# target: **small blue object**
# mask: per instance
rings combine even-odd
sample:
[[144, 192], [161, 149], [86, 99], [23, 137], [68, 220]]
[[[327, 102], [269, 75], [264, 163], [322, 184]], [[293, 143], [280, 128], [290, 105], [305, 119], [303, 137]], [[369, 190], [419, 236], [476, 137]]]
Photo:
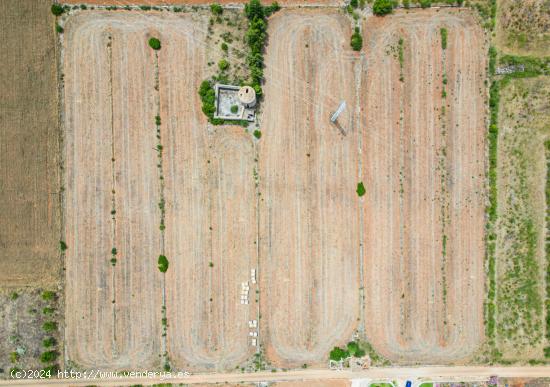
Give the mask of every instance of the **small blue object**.
[[412, 387], [412, 382], [410, 381], [406, 381], [406, 387]]

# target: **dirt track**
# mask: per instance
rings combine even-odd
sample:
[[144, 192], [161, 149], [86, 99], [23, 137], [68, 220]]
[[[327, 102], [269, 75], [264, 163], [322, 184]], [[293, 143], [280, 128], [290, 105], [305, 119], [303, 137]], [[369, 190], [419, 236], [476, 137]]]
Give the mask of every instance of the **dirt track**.
[[[350, 29], [348, 20], [336, 11], [281, 11], [269, 20], [269, 45], [266, 56], [266, 105], [262, 118], [264, 134], [259, 147], [262, 202], [260, 236], [261, 241], [262, 331], [269, 359], [279, 364], [299, 365], [324, 361], [329, 350], [351, 338], [358, 316], [359, 237], [357, 196], [354, 191], [357, 183], [357, 131], [353, 129], [351, 114], [355, 101], [354, 73], [351, 60], [347, 59]], [[341, 123], [348, 135], [342, 135], [338, 128], [330, 124], [329, 118], [342, 99], [350, 106], [342, 116]]]
[[[108, 5], [116, 5], [118, 6], [133, 5], [208, 5], [214, 2], [210, 0], [87, 0], [85, 4]], [[311, 1], [307, 1], [307, 5], [341, 5], [345, 2], [337, 0], [315, 0]], [[304, 5], [304, 0], [281, 0], [277, 2], [281, 5]], [[248, 3], [248, 0], [218, 0], [214, 3], [222, 4], [231, 4]], [[67, 4], [76, 4], [80, 5], [82, 2], [78, 0], [65, 0], [61, 2]], [[262, 4], [269, 5], [274, 1], [270, 0], [262, 0]]]
[[[378, 352], [395, 361], [409, 363], [457, 361], [470, 355], [482, 341], [484, 284], [483, 261], [484, 187], [484, 101], [485, 47], [481, 30], [466, 12], [428, 12], [398, 13], [390, 17], [369, 19], [364, 26], [367, 61], [362, 97], [364, 102], [362, 114], [364, 154], [363, 161], [367, 192], [363, 208], [365, 246], [364, 269], [366, 292], [366, 334]], [[403, 82], [399, 81], [401, 71], [398, 56], [398, 39], [403, 38]], [[448, 47], [443, 54], [440, 37], [440, 26], [448, 29]], [[447, 75], [446, 98], [442, 98], [443, 66]]]

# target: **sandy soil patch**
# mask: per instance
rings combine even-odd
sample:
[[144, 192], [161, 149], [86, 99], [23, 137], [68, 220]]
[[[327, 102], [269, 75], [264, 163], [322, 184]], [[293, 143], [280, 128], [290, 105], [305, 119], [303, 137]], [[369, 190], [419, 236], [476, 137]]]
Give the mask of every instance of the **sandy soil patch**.
[[[261, 185], [261, 260], [260, 275], [263, 342], [266, 346], [269, 359], [278, 364], [298, 365], [324, 361], [330, 348], [350, 338], [358, 318], [359, 254], [358, 199], [354, 191], [357, 183], [357, 131], [351, 118], [355, 97], [354, 73], [349, 49], [350, 23], [346, 17], [336, 11], [281, 11], [269, 20], [269, 44], [266, 56], [266, 105], [262, 116], [263, 134], [259, 148]], [[328, 120], [341, 100], [346, 100], [350, 107], [343, 115], [341, 120], [346, 136]]]
[[[366, 334], [376, 350], [393, 361], [406, 363], [449, 362], [465, 358], [474, 352], [483, 339], [484, 255], [483, 241], [485, 194], [485, 46], [482, 32], [468, 12], [438, 12], [434, 11], [400, 12], [388, 17], [370, 19], [364, 24], [367, 61], [362, 87], [363, 161], [367, 192], [363, 206], [364, 232], [364, 267], [366, 303]], [[448, 30], [448, 48], [442, 49], [440, 33], [441, 26]], [[402, 68], [399, 59], [399, 39], [403, 39]]]

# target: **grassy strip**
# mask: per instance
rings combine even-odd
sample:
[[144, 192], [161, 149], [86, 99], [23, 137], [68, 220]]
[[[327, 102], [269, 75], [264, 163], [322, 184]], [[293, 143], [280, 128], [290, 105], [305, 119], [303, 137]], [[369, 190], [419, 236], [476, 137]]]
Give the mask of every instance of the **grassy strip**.
[[[489, 98], [490, 118], [488, 134], [489, 154], [489, 169], [488, 173], [489, 187], [489, 205], [486, 210], [487, 216], [487, 241], [486, 254], [487, 270], [489, 279], [487, 299], [485, 307], [486, 321], [485, 329], [493, 361], [502, 361], [502, 354], [496, 346], [496, 258], [495, 254], [496, 248], [496, 233], [495, 226], [497, 219], [497, 160], [498, 138], [498, 120], [500, 96], [500, 90], [505, 87], [511, 79], [531, 77], [548, 74], [549, 70], [550, 58], [540, 58], [524, 57], [507, 55], [500, 57], [499, 64], [504, 65], [525, 65], [525, 70], [504, 75], [501, 79], [495, 79], [497, 60], [497, 50], [493, 47], [489, 48], [489, 74], [491, 78], [491, 84], [489, 92]], [[528, 224], [522, 231], [527, 242], [532, 238], [532, 231]], [[547, 325], [550, 330], [550, 315], [547, 315]], [[550, 346], [546, 351], [550, 357]], [[550, 294], [550, 286], [546, 286], [549, 294]], [[550, 278], [550, 265], [547, 272]], [[546, 304], [550, 306], [547, 300]]]
[[441, 37], [441, 45], [444, 50], [447, 48], [447, 40], [448, 32], [446, 28], [442, 28], [440, 29]]
[[[489, 185], [489, 205], [486, 211], [487, 215], [486, 258], [488, 275], [489, 281], [487, 299], [485, 307], [486, 322], [485, 327], [485, 333], [494, 359], [498, 359], [503, 355], [496, 349], [495, 336], [495, 310], [496, 280], [495, 259], [496, 242], [495, 225], [497, 217], [497, 156], [498, 134], [499, 85], [499, 81], [492, 80], [489, 95], [490, 119], [488, 135], [489, 153], [489, 169], [488, 173]], [[495, 47], [490, 47], [489, 52], [489, 74], [492, 79], [495, 74], [497, 54]]]
[[[550, 248], [549, 244], [550, 240], [550, 227], [549, 229], [550, 221], [550, 140], [545, 140], [545, 149], [547, 165], [546, 187], [545, 191], [546, 201], [546, 233], [545, 248], [547, 264], [546, 275], [546, 297], [545, 301], [546, 321], [546, 335], [547, 343], [550, 343]], [[550, 345], [544, 348], [544, 355], [546, 359], [550, 358]]]

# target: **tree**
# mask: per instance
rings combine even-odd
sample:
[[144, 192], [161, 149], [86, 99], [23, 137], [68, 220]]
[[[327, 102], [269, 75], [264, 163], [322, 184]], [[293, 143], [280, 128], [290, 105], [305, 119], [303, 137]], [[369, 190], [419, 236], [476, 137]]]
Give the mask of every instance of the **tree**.
[[166, 256], [162, 255], [159, 255], [158, 260], [158, 268], [160, 272], [164, 273], [167, 271], [169, 264], [169, 263]]
[[350, 3], [351, 7], [356, 8], [358, 7], [358, 0], [350, 0]]
[[255, 130], [253, 133], [254, 137], [258, 139], [260, 139], [262, 135], [261, 131], [259, 130]]
[[419, 0], [421, 8], [427, 8], [431, 7], [431, 0]]
[[329, 356], [330, 356], [330, 360], [337, 361], [339, 361], [348, 357], [349, 357], [349, 353], [348, 351], [338, 347], [334, 347]]
[[57, 351], [48, 351], [43, 353], [42, 353], [40, 357], [40, 361], [43, 363], [47, 363], [55, 361], [59, 355]]
[[392, 12], [394, 7], [394, 2], [391, 0], [375, 0], [373, 7], [373, 12], [375, 15], [382, 16], [388, 14]]
[[366, 194], [366, 190], [364, 186], [363, 182], [359, 182], [357, 186], [357, 190], [356, 191], [359, 197], [361, 197]]
[[356, 27], [354, 33], [352, 34], [351, 41], [351, 45], [352, 49], [356, 51], [360, 51], [362, 47], [363, 41], [361, 34], [358, 27]]
[[232, 105], [231, 107], [231, 111], [234, 115], [235, 114], [238, 112], [238, 106], [236, 105]]
[[260, 0], [252, 0], [247, 4], [245, 4], [245, 13], [248, 19], [250, 20], [259, 19], [263, 19], [265, 16], [264, 9], [265, 8], [261, 5]]
[[161, 43], [159, 39], [154, 37], [153, 37], [149, 39], [149, 45], [152, 49], [156, 50], [160, 50], [161, 48]]
[[47, 337], [49, 338], [44, 339], [42, 343], [45, 348], [49, 348], [53, 346], [55, 346], [56, 342], [55, 338], [51, 337]]
[[347, 349], [351, 356], [353, 356], [359, 358], [365, 356], [366, 352], [361, 348], [360, 347], [358, 342], [352, 341], [347, 344]]
[[223, 13], [223, 9], [220, 4], [215, 3], [210, 5], [211, 12], [215, 15], [220, 15]]
[[61, 16], [59, 15], [63, 14], [64, 10], [62, 6], [58, 4], [52, 4], [51, 9], [52, 14], [56, 16]]

